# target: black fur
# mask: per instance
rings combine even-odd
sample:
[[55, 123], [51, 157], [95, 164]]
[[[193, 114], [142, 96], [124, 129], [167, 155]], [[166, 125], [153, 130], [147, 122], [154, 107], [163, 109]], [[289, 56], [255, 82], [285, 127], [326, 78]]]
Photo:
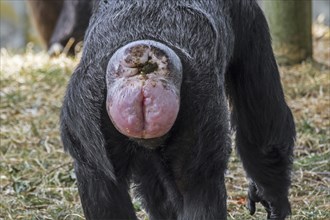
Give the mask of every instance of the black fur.
[[[232, 110], [232, 123], [236, 131], [237, 148], [247, 174], [251, 181], [248, 207], [253, 215], [256, 202], [262, 202], [268, 213], [268, 219], [283, 219], [290, 214], [290, 206], [287, 197], [289, 188], [293, 146], [295, 131], [292, 115], [285, 102], [277, 67], [272, 50], [268, 27], [262, 12], [254, 0], [228, 0], [179, 1], [175, 0], [155, 1], [99, 0], [96, 4], [85, 39], [83, 56], [70, 81], [61, 112], [61, 133], [64, 146], [74, 159], [82, 205], [87, 219], [136, 219], [128, 192], [130, 183], [134, 181], [135, 191], [140, 198], [151, 219], [209, 220], [214, 219], [226, 219], [226, 191], [224, 183], [224, 174], [231, 149], [230, 145], [229, 116], [227, 102], [228, 97]], [[105, 77], [107, 62], [116, 49], [130, 42], [142, 39], [149, 39], [158, 41], [172, 48], [180, 56], [183, 66], [183, 79], [181, 91], [181, 104], [178, 118], [167, 137], [156, 150], [149, 150], [119, 133], [114, 127], [109, 118], [105, 107], [106, 91]]]

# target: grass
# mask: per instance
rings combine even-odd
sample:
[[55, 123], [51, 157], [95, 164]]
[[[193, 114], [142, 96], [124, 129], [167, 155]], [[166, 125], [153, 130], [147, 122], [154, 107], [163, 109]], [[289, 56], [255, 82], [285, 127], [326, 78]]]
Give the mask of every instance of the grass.
[[[1, 124], [0, 147], [0, 220], [15, 219], [83, 219], [76, 184], [76, 180], [72, 167], [70, 157], [63, 152], [59, 134], [58, 116], [65, 88], [73, 69], [78, 62], [78, 58], [72, 59], [62, 55], [57, 58], [50, 58], [44, 53], [35, 53], [28, 46], [24, 54], [13, 54], [4, 49], [1, 50], [0, 113]], [[281, 67], [282, 78], [287, 99], [295, 117], [298, 135], [296, 143], [293, 179], [290, 195], [293, 213], [291, 219], [295, 220], [314, 219], [330, 219], [330, 119], [330, 75], [329, 68], [322, 65], [317, 65], [313, 62], [305, 62], [298, 65]], [[244, 206], [247, 184], [241, 164], [234, 153], [231, 157], [228, 173], [226, 177], [228, 193], [228, 219], [265, 219], [265, 211], [259, 206], [255, 216], [250, 216]], [[329, 33], [323, 32], [322, 37], [315, 37], [316, 61], [325, 63], [329, 62], [329, 46], [324, 51], [324, 47], [330, 40]], [[135, 200], [135, 206], [141, 219], [146, 219], [144, 211], [140, 207], [139, 202]]]

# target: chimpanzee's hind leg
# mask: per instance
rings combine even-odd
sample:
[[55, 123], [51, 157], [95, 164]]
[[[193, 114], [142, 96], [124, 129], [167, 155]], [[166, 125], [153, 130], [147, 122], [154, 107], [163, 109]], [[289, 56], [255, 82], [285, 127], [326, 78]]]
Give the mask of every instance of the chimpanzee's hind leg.
[[86, 219], [91, 220], [111, 219], [115, 220], [122, 219], [122, 220], [133, 219], [135, 220], [136, 218], [133, 206], [131, 202], [131, 199], [128, 193], [128, 183], [123, 181], [119, 182], [114, 182], [107, 177], [102, 174], [95, 171], [86, 169], [86, 167], [82, 167], [76, 163], [75, 166], [75, 171], [77, 176], [78, 186], [81, 201], [84, 212]]
[[177, 219], [177, 214], [182, 208], [182, 197], [180, 193], [177, 188], [173, 178], [165, 164], [163, 164], [162, 159], [157, 151], [147, 151], [140, 149], [140, 151], [135, 153], [132, 165], [133, 163], [135, 189], [136, 193], [142, 198], [142, 202], [149, 215], [149, 220], [159, 220], [157, 219], [168, 220]]

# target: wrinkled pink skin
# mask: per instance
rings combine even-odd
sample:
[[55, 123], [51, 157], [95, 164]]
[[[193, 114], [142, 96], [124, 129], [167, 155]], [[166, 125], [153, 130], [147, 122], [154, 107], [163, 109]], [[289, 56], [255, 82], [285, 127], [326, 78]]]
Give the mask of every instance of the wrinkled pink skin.
[[[180, 88], [172, 82], [170, 75], [175, 73], [170, 72], [167, 65], [170, 60], [166, 60], [164, 56], [161, 58], [154, 56], [150, 48], [146, 47], [141, 49], [144, 53], [132, 57], [127, 48], [124, 53], [120, 53], [113, 59], [109, 61], [107, 77], [108, 90], [107, 103], [107, 107], [108, 113], [114, 125], [119, 132], [129, 137], [147, 139], [160, 137], [166, 134], [172, 127], [178, 115], [180, 103], [179, 100], [179, 94]], [[154, 63], [158, 63], [158, 69], [147, 74], [141, 74], [140, 69], [136, 66], [146, 63], [148, 60]], [[127, 56], [131, 56], [127, 63]], [[141, 46], [141, 44], [136, 45]]]

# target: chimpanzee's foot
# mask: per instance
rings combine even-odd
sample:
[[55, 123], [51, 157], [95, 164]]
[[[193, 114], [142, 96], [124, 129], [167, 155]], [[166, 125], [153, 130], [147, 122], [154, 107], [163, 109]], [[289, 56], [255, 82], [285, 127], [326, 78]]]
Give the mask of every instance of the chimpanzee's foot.
[[267, 212], [267, 220], [283, 220], [292, 213], [291, 212], [290, 204], [287, 198], [281, 198], [283, 197], [276, 198], [272, 201], [267, 201], [263, 199], [262, 192], [258, 191], [257, 187], [256, 187], [255, 183], [251, 182], [249, 186], [247, 207], [249, 210], [251, 215], [253, 215], [254, 214], [256, 209], [255, 205], [258, 201], [259, 202], [263, 205]]

